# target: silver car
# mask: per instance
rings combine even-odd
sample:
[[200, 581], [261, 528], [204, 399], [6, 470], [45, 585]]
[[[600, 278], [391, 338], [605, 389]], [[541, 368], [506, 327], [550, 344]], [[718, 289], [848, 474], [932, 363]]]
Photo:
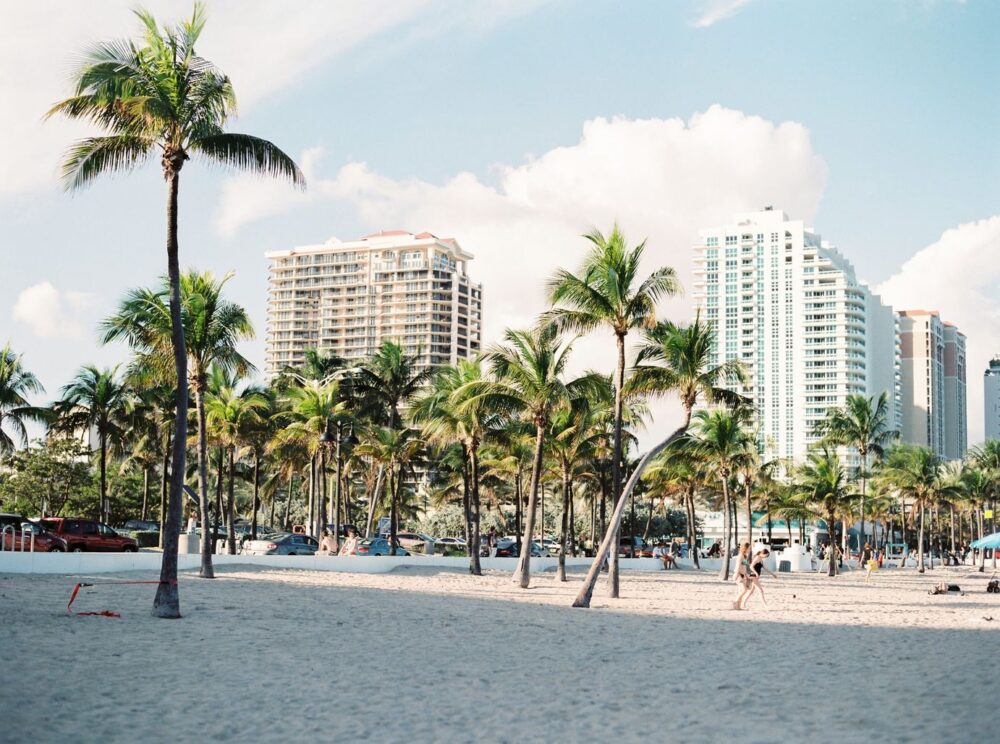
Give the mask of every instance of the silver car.
[[[388, 538], [376, 537], [369, 539], [364, 539], [359, 542], [357, 550], [359, 556], [386, 556], [390, 555], [390, 547]], [[396, 550], [396, 556], [410, 556], [409, 552], [401, 546], [397, 545]]]
[[307, 535], [287, 533], [277, 533], [255, 540], [246, 541], [243, 547], [243, 554], [248, 555], [315, 555], [319, 545], [318, 541]]

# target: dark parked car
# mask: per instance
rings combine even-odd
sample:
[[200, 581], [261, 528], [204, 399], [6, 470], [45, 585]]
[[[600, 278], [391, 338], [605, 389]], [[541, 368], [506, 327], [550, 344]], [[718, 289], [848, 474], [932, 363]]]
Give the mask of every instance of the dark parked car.
[[133, 519], [127, 521], [122, 527], [121, 529], [129, 531], [146, 531], [159, 532], [159, 525], [158, 521], [148, 520]]
[[[621, 536], [619, 546], [619, 557], [628, 558], [640, 557], [641, 553], [647, 546], [644, 540], [640, 537]], [[651, 549], [649, 554], [651, 555]]]
[[[516, 540], [509, 538], [501, 538], [497, 541], [495, 557], [519, 557], [518, 546]], [[549, 557], [548, 551], [544, 551], [538, 543], [533, 541], [531, 555], [533, 557]], [[480, 550], [481, 557], [489, 557], [489, 548], [484, 542]]]
[[42, 526], [65, 540], [70, 552], [138, 552], [138, 545], [135, 539], [121, 535], [104, 523], [92, 519], [55, 517], [41, 519]]
[[320, 543], [311, 536], [291, 533], [276, 533], [254, 540], [249, 540], [244, 543], [242, 553], [247, 555], [315, 555]]
[[1, 513], [0, 518], [0, 530], [6, 528], [3, 534], [3, 550], [31, 550], [31, 537], [34, 532], [34, 550], [41, 552], [65, 552], [67, 548], [66, 540], [47, 530], [41, 525], [26, 519], [22, 515], [10, 513]]

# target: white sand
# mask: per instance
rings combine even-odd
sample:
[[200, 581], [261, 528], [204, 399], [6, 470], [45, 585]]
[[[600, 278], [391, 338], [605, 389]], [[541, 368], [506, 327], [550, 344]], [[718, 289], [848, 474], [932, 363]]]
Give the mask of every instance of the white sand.
[[[457, 572], [407, 568], [387, 575], [223, 569], [216, 581], [181, 578], [182, 621], [160, 621], [149, 616], [153, 586], [100, 586], [83, 592], [73, 609], [121, 611], [122, 619], [67, 616], [64, 610], [75, 577], [0, 575], [0, 712], [0, 741], [241, 741], [369, 739], [380, 742], [629, 741], [686, 742], [991, 741], [998, 718], [995, 673], [1000, 641], [1000, 596], [985, 594], [985, 578], [966, 569], [878, 573], [869, 587], [858, 573], [837, 577], [786, 574], [765, 581], [769, 604], [740, 613], [729, 610], [734, 588], [706, 572], [685, 571], [624, 575], [621, 600], [608, 600], [601, 582], [591, 611], [569, 608], [582, 576], [560, 585], [551, 573], [536, 576], [532, 590], [521, 591], [499, 572], [476, 578]], [[942, 579], [961, 584], [968, 596], [927, 596], [927, 587]], [[94, 576], [94, 581], [155, 577], [126, 574]]]

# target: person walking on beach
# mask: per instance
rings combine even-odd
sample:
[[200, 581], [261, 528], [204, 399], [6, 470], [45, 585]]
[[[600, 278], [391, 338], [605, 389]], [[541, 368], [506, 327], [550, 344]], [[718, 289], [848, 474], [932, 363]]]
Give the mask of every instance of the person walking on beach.
[[872, 549], [869, 543], [866, 542], [861, 553], [861, 564], [866, 567], [865, 583], [869, 583], [871, 575], [877, 567], [878, 563], [874, 556]]
[[741, 545], [738, 552], [737, 568], [734, 574], [734, 580], [737, 584], [739, 591], [738, 597], [733, 604], [733, 609], [738, 610], [743, 609], [742, 604], [743, 600], [750, 591], [752, 587], [752, 582], [750, 578], [751, 563], [750, 558], [750, 543], [745, 541]]
[[357, 555], [358, 541], [354, 527], [349, 527], [347, 537], [339, 553], [340, 556]]
[[776, 579], [778, 578], [776, 574], [766, 568], [765, 563], [766, 558], [770, 555], [769, 549], [763, 548], [754, 555], [750, 562], [750, 567], [748, 575], [749, 581], [749, 591], [743, 601], [742, 609], [747, 609], [750, 599], [756, 591], [759, 591], [764, 605], [766, 607], [766, 600], [762, 586], [760, 582], [761, 575], [766, 572]]

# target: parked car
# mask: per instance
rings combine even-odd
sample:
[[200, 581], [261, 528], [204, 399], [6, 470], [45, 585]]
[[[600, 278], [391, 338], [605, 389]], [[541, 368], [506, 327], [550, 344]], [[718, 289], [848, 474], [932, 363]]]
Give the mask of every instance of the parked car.
[[549, 556], [558, 556], [561, 551], [561, 545], [559, 541], [545, 537], [541, 544], [548, 552]]
[[[495, 557], [519, 557], [519, 552], [516, 539], [511, 537], [504, 537], [497, 540]], [[550, 554], [536, 542], [532, 541], [531, 557], [550, 557]], [[489, 547], [485, 545], [485, 540], [480, 551], [481, 557], [489, 557]]]
[[318, 541], [311, 536], [291, 533], [276, 533], [254, 540], [248, 540], [244, 543], [242, 553], [246, 555], [314, 555], [319, 547]]
[[458, 548], [466, 548], [467, 544], [465, 539], [457, 537], [442, 537], [436, 539], [436, 543], [447, 546]]
[[[390, 555], [390, 545], [388, 539], [380, 537], [375, 538], [360, 540], [357, 548], [359, 556], [386, 556]], [[407, 556], [411, 554], [403, 547], [397, 545], [396, 552], [396, 556]]]
[[100, 521], [82, 518], [71, 518], [53, 517], [40, 520], [43, 527], [63, 538], [71, 552], [138, 552], [138, 545], [135, 539], [118, 534], [114, 529]]
[[434, 542], [434, 538], [422, 533], [401, 532], [396, 535], [398, 545], [408, 549], [413, 549], [426, 544]]
[[[641, 537], [621, 536], [619, 544], [619, 557], [629, 558], [640, 557], [640, 551], [648, 545]], [[651, 547], [649, 554], [651, 557]]]
[[67, 544], [65, 539], [44, 528], [44, 526], [26, 519], [21, 514], [5, 513], [0, 513], [0, 530], [9, 527], [3, 535], [3, 550], [31, 550], [31, 536], [34, 532], [34, 550], [41, 552], [67, 552]]
[[125, 522], [121, 529], [131, 531], [146, 531], [159, 532], [159, 525], [158, 521], [148, 520], [133, 519]]

